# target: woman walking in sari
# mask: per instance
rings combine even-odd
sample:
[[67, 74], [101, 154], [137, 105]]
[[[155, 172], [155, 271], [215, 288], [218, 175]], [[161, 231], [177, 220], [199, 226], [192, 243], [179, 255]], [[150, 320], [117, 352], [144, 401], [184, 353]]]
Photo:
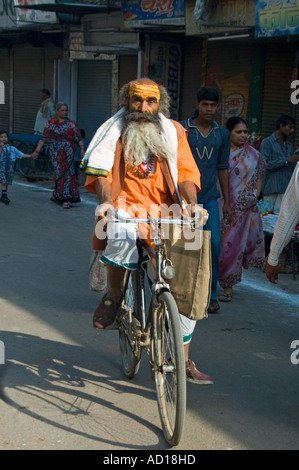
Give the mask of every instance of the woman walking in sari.
[[84, 156], [84, 146], [83, 141], [78, 124], [74, 121], [68, 118], [68, 105], [61, 103], [56, 106], [57, 117], [49, 120], [46, 125], [41, 139], [35, 151], [38, 156], [44, 144], [48, 146], [50, 158], [54, 168], [54, 174], [55, 186], [51, 200], [62, 205], [63, 208], [69, 208], [71, 203], [75, 203], [80, 202], [80, 197], [77, 179], [76, 180], [74, 165], [74, 154], [76, 149], [76, 145], [79, 144], [81, 149], [81, 155]]
[[[262, 183], [262, 175], [265, 170], [266, 165], [262, 155], [247, 142], [248, 136], [248, 130], [246, 122], [241, 117], [233, 117], [227, 120], [226, 128], [230, 131], [231, 145], [231, 152], [229, 160], [230, 200], [233, 216], [230, 224], [225, 218], [221, 218], [221, 243], [220, 266], [219, 283], [225, 292], [218, 299], [223, 302], [230, 302], [232, 298], [232, 287], [241, 281], [242, 268], [255, 267], [262, 267], [265, 260], [264, 238], [261, 217], [257, 205]], [[220, 205], [224, 202], [221, 197]]]

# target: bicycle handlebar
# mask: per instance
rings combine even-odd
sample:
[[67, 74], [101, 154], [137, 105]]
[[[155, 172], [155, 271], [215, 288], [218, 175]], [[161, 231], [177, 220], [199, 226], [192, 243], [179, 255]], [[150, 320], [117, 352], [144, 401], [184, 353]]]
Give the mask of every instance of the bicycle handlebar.
[[[176, 225], [174, 224], [181, 225], [193, 225], [197, 224], [200, 220], [199, 213], [196, 213], [194, 217], [181, 216], [180, 218], [156, 218], [149, 216], [149, 218], [130, 218], [123, 216], [111, 208], [107, 210], [107, 218], [109, 222], [115, 219], [120, 222], [131, 223], [146, 223], [148, 224], [153, 223], [158, 225], [163, 224]], [[208, 216], [204, 215], [203, 218], [204, 220], [208, 220]]]

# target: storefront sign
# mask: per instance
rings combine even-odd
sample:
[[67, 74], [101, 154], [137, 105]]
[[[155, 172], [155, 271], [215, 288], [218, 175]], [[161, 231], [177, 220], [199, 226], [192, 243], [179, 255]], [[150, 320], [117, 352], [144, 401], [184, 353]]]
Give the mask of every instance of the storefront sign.
[[242, 113], [244, 109], [245, 103], [245, 98], [243, 94], [239, 93], [233, 93], [231, 94], [230, 94], [224, 98], [224, 111], [225, 119], [228, 119], [229, 117], [236, 116], [241, 116]]
[[194, 16], [194, 9], [196, 5], [196, 0], [185, 0], [186, 10], [186, 35], [198, 35], [229, 32], [234, 33], [254, 27], [255, 22], [254, 13], [254, 4], [253, 0], [217, 0], [217, 2], [212, 2], [208, 5], [203, 21], [197, 21]]
[[13, 0], [2, 0], [0, 3], [0, 28], [7, 29], [16, 29], [16, 26], [14, 21], [15, 19], [15, 10], [13, 2]]
[[227, 80], [223, 80], [220, 84], [221, 88], [222, 102], [222, 122], [225, 123], [227, 119], [233, 116], [239, 116], [246, 120], [247, 112], [247, 108], [249, 88], [249, 84], [246, 78], [242, 73], [238, 75], [229, 77]]
[[122, 7], [124, 18], [124, 23], [126, 27], [137, 27], [149, 25], [163, 24], [172, 25], [185, 25], [185, 17], [184, 0], [122, 0]]
[[153, 40], [151, 43], [151, 49], [149, 69], [150, 71], [150, 78], [166, 88], [171, 98], [170, 110], [171, 118], [178, 119], [180, 91], [180, 82], [181, 78], [180, 74], [181, 68], [181, 44], [174, 42], [166, 42]]
[[299, 0], [255, 0], [255, 15], [256, 19], [255, 34], [256, 37], [268, 37], [284, 35], [290, 35], [299, 34]]
[[[41, 23], [44, 24], [48, 24], [57, 23], [56, 13], [51, 13], [53, 12], [32, 9], [22, 8], [14, 8], [16, 17], [17, 26], [27, 26]], [[23, 5], [28, 6], [39, 5], [47, 3], [48, 5], [49, 3], [56, 4], [55, 0], [13, 0], [14, 7]]]

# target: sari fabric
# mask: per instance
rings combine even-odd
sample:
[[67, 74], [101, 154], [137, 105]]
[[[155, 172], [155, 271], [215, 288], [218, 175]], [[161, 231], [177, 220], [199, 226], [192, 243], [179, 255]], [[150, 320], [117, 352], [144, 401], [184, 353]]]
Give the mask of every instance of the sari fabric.
[[54, 170], [54, 175], [55, 187], [53, 192], [53, 196], [56, 201], [60, 203], [67, 202], [75, 203], [80, 202], [80, 198], [78, 184], [75, 174], [74, 161], [74, 155], [76, 148], [76, 144], [82, 139], [79, 127], [76, 122], [67, 118], [61, 123], [58, 118], [53, 118], [48, 121], [44, 130], [42, 139], [44, 140], [48, 147], [51, 160]]
[[[219, 283], [221, 287], [226, 288], [231, 287], [241, 281], [242, 267], [246, 269], [249, 267], [262, 267], [264, 263], [265, 259], [264, 237], [261, 217], [257, 205], [257, 183], [258, 175], [264, 173], [266, 166], [263, 156], [248, 143], [244, 147], [232, 152], [229, 159], [230, 203], [233, 214], [233, 219], [230, 224], [222, 214], [222, 210], [220, 210], [221, 217], [221, 245]], [[223, 197], [219, 202], [220, 206], [223, 206]]]

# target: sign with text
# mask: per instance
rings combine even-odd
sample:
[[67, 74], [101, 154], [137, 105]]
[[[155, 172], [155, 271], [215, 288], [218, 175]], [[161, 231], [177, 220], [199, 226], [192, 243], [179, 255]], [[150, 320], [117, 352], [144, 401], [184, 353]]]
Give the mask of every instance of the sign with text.
[[158, 24], [165, 25], [185, 25], [185, 15], [184, 0], [122, 0], [122, 7], [125, 27], [136, 27], [149, 25], [149, 26]]
[[201, 21], [197, 21], [194, 16], [194, 9], [196, 4], [196, 0], [185, 0], [186, 10], [186, 35], [198, 35], [241, 31], [249, 28], [253, 28], [255, 23], [254, 12], [254, 5], [253, 0], [217, 0], [217, 3], [212, 2], [205, 15], [205, 20]]
[[179, 105], [180, 101], [180, 88], [181, 56], [181, 47], [180, 43], [175, 42], [167, 42], [160, 40], [152, 40], [151, 43], [150, 63], [149, 67], [150, 73], [150, 78], [166, 88], [171, 98], [170, 110], [171, 118], [178, 120]]
[[[16, 17], [17, 25], [20, 26], [27, 26], [31, 24], [38, 24], [43, 23], [51, 24], [57, 22], [56, 13], [51, 13], [53, 12], [32, 9], [22, 8], [14, 8]], [[47, 3], [47, 4], [51, 3], [56, 4], [55, 0], [13, 0], [14, 6], [20, 6], [25, 5], [23, 6], [29, 5], [27, 6], [39, 5]]]
[[268, 37], [299, 34], [299, 0], [255, 0], [255, 37]]

